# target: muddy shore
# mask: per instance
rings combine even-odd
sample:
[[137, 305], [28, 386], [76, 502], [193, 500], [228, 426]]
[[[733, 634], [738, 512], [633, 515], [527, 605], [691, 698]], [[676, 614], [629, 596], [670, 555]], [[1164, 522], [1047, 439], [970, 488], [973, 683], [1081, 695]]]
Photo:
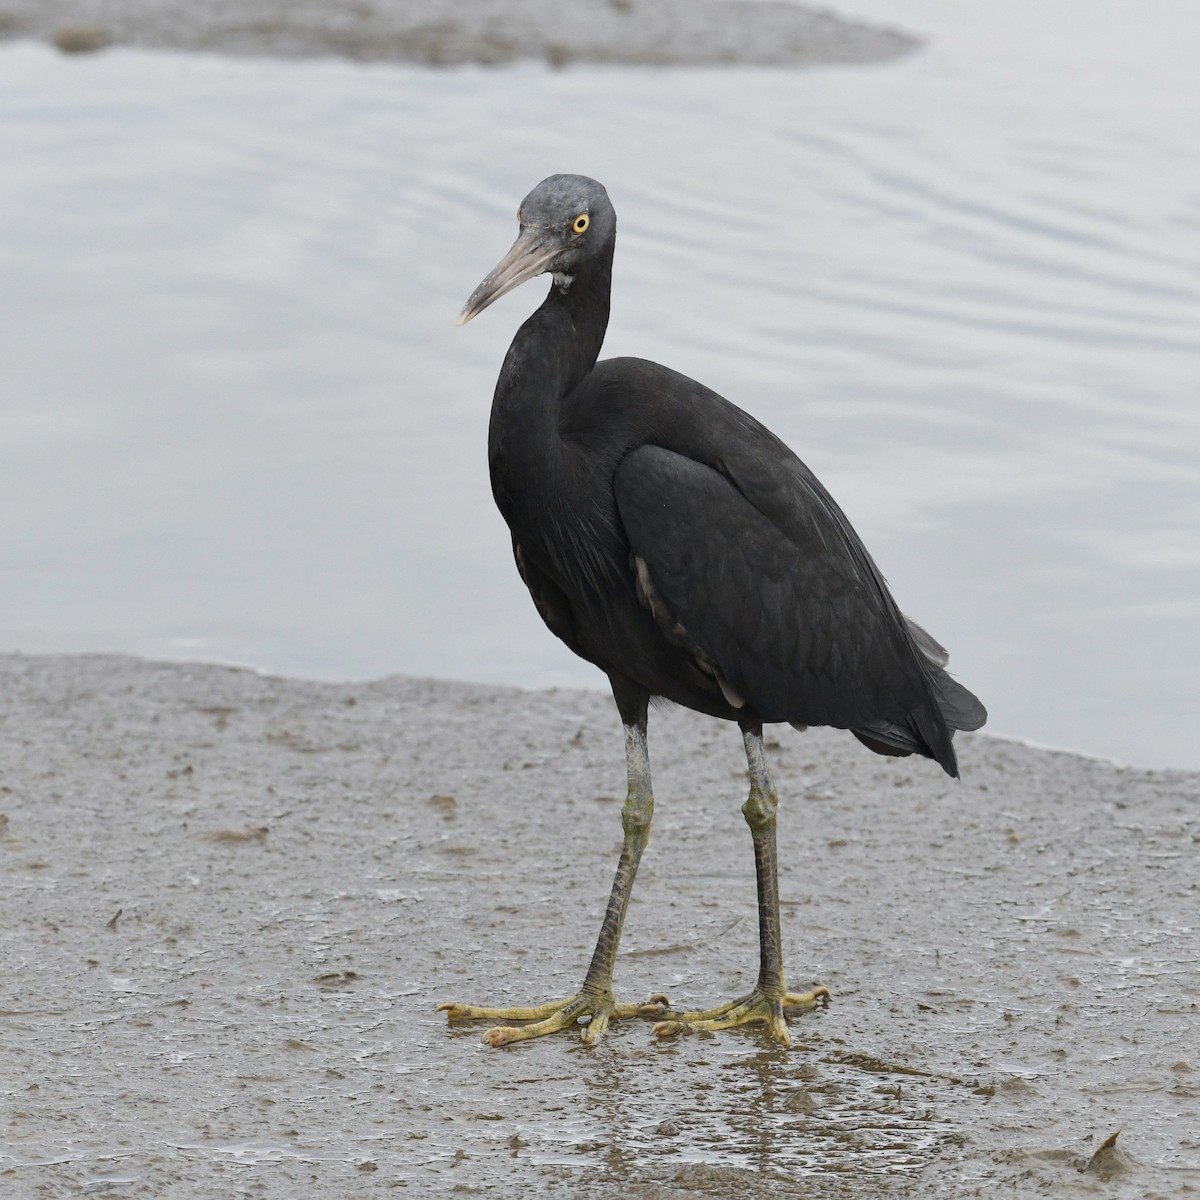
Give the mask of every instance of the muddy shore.
[[446, 65], [464, 63], [500, 64], [530, 57], [561, 66], [575, 61], [648, 65], [762, 65], [785, 66], [886, 61], [912, 51], [920, 42], [904, 32], [842, 17], [822, 9], [775, 2], [748, 3], [731, 0], [428, 0], [286, 3], [281, 0], [212, 0], [200, 5], [164, 5], [155, 0], [0, 0], [0, 37], [30, 37], [54, 42], [67, 51], [95, 50], [111, 44], [227, 53], [295, 57], [333, 55], [365, 60]]
[[[433, 1012], [441, 999], [518, 1004], [572, 991], [586, 966], [620, 842], [621, 738], [610, 700], [597, 692], [532, 692], [400, 678], [344, 686], [268, 678], [247, 671], [106, 657], [0, 657], [0, 948], [5, 966], [0, 994], [0, 1186], [6, 1196], [354, 1196], [470, 1194], [608, 1197], [1181, 1196], [1200, 1186], [1200, 1060], [1196, 1059], [1198, 775], [1145, 772], [978, 735], [961, 738], [961, 784], [924, 762], [880, 760], [838, 733], [780, 731], [772, 755], [780, 791], [785, 946], [793, 984], [819, 980], [834, 992], [830, 1009], [795, 1020], [790, 1054], [749, 1032], [655, 1044], [643, 1022], [617, 1024], [596, 1050], [565, 1035], [495, 1052]], [[743, 988], [755, 965], [755, 886], [740, 805], [745, 782], [736, 730], [670, 708], [652, 715], [657, 821], [629, 917], [616, 985], [631, 998], [662, 989], [680, 1003], [710, 1004]]]

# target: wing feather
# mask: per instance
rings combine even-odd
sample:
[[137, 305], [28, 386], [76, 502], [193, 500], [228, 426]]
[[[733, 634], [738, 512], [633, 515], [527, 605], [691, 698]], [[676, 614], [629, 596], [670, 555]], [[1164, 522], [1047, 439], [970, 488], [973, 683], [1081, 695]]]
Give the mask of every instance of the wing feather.
[[951, 770], [954, 756], [931, 676], [943, 651], [922, 629], [915, 633], [895, 605], [882, 578], [840, 509], [795, 455], [744, 456], [710, 465], [658, 445], [643, 445], [626, 456], [613, 476], [617, 505], [633, 555], [641, 560], [664, 609], [731, 689], [766, 720], [857, 729], [893, 753], [928, 752]]

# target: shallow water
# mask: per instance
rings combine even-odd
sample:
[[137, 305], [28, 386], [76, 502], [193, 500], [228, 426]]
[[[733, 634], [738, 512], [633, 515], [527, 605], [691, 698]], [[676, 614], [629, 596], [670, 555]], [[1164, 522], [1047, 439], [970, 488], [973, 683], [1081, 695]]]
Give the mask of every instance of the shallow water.
[[928, 3], [907, 14], [931, 48], [888, 68], [796, 72], [514, 68], [437, 71], [318, 62], [241, 61], [123, 51], [71, 60], [32, 44], [0, 47], [0, 197], [4, 400], [0, 415], [0, 647], [33, 651], [126, 649], [153, 656], [225, 660], [316, 678], [362, 678], [400, 672], [529, 684], [603, 682], [544, 632], [516, 576], [487, 488], [484, 443], [490, 389], [509, 338], [541, 293], [530, 284], [462, 331], [452, 325], [461, 302], [510, 241], [520, 196], [550, 171], [582, 170], [606, 181], [622, 221], [608, 353], [646, 354], [705, 381], [764, 419], [799, 451], [845, 506], [906, 608], [951, 648], [958, 675], [988, 702], [993, 730], [1147, 765], [1198, 765], [1200, 649], [1200, 193], [1193, 161], [1200, 134], [1194, 8], [1065, 1], [1039, 6], [1036, 36], [1014, 15]]

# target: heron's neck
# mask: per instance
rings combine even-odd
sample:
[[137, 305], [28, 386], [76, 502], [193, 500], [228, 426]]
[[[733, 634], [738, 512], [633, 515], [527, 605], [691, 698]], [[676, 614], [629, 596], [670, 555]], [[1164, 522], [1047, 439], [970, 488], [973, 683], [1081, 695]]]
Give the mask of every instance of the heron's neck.
[[556, 437], [561, 401], [581, 383], [595, 364], [603, 343], [609, 316], [611, 280], [611, 260], [592, 264], [568, 282], [554, 282], [543, 304], [520, 328], [511, 346], [498, 380], [492, 411], [492, 443], [520, 438], [529, 442], [532, 453], [546, 452], [545, 439]]
[[592, 369], [600, 353], [609, 319], [611, 286], [611, 259], [593, 264], [575, 277], [556, 276], [548, 295], [530, 323], [537, 321], [539, 326], [535, 335], [543, 350], [552, 346], [556, 352], [555, 377], [557, 397], [561, 398], [574, 389]]

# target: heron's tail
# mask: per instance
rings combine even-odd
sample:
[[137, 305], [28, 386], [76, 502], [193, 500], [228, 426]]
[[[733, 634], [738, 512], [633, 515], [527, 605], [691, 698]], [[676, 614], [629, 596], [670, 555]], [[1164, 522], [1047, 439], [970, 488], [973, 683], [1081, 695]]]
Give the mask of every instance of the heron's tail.
[[965, 730], [969, 731], [978, 729], [984, 725], [987, 719], [987, 710], [974, 694], [943, 670], [930, 673], [941, 713], [950, 731]]
[[927, 631], [909, 618], [904, 617], [913, 642], [922, 657], [932, 694], [931, 703], [911, 713], [905, 723], [887, 723], [850, 730], [862, 743], [877, 753], [894, 756], [904, 756], [915, 753], [935, 759], [953, 778], [958, 776], [956, 757], [952, 743], [953, 732], [980, 728], [987, 719], [986, 709], [974, 694], [950, 676], [945, 669], [949, 660], [948, 652]]
[[927, 673], [934, 688], [938, 706], [949, 730], [974, 730], [983, 726], [987, 718], [986, 709], [976, 696], [950, 676], [945, 669], [949, 661], [948, 651], [919, 624], [905, 615], [904, 619], [914, 643], [927, 664]]

